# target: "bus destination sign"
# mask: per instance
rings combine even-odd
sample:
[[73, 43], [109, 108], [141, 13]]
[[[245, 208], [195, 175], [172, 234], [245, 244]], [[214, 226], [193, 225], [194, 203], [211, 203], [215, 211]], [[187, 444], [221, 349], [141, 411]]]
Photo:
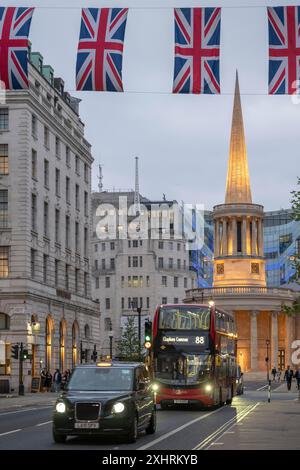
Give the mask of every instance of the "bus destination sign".
[[178, 332], [167, 332], [162, 335], [162, 345], [187, 346], [199, 346], [205, 349], [208, 347], [208, 335], [202, 333], [196, 334], [190, 334]]

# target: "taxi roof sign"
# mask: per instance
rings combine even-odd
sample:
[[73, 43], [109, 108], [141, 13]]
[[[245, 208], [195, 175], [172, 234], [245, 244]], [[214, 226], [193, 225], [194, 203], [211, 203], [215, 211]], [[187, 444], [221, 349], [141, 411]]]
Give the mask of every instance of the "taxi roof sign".
[[112, 363], [110, 362], [101, 362], [97, 363], [97, 366], [102, 367], [108, 367], [112, 366]]

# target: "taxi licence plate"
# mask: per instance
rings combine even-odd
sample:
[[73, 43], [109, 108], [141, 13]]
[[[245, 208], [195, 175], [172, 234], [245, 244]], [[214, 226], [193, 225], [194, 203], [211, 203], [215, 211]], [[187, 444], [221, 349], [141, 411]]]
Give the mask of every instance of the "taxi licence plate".
[[187, 400], [174, 400], [174, 403], [177, 404], [188, 404], [189, 401]]
[[76, 428], [74, 429], [98, 429], [99, 427], [99, 423], [75, 423], [74, 427]]

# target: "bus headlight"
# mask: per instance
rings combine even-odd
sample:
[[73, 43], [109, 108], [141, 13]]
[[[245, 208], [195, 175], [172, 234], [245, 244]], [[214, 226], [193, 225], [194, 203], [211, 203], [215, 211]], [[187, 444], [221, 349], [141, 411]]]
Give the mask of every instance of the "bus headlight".
[[122, 413], [124, 411], [125, 407], [125, 406], [122, 402], [118, 402], [114, 404], [112, 409], [113, 409], [114, 414], [115, 413]]
[[65, 403], [61, 402], [60, 402], [56, 404], [56, 411], [59, 413], [65, 413], [66, 409], [66, 407]]
[[159, 385], [157, 383], [153, 383], [155, 384], [152, 384], [152, 389], [155, 393], [156, 392], [159, 390]]
[[205, 390], [206, 392], [210, 392], [214, 389], [213, 388], [211, 384], [207, 384], [206, 386], [205, 384]]

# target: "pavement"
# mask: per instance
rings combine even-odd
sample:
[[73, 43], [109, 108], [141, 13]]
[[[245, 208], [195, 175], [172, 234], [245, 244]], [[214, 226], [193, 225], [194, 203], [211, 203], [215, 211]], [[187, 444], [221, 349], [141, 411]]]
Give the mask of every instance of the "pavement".
[[158, 409], [157, 416], [158, 420], [157, 431], [154, 435], [147, 435], [143, 432], [135, 444], [127, 444], [115, 438], [89, 438], [69, 437], [65, 444], [54, 444], [52, 437], [52, 417], [53, 405], [56, 398], [56, 393], [44, 393], [30, 394], [20, 397], [0, 399], [0, 450], [43, 450], [47, 449], [114, 450], [193, 450], [198, 449], [217, 450], [222, 449], [226, 450], [287, 449], [300, 449], [299, 431], [300, 427], [300, 403], [294, 382], [292, 391], [288, 392], [285, 383], [272, 383], [271, 403], [268, 402], [267, 382], [259, 380], [245, 383], [245, 394], [234, 398], [232, 406], [225, 406], [212, 410], [199, 411], [194, 409], [178, 408], [167, 410]]

